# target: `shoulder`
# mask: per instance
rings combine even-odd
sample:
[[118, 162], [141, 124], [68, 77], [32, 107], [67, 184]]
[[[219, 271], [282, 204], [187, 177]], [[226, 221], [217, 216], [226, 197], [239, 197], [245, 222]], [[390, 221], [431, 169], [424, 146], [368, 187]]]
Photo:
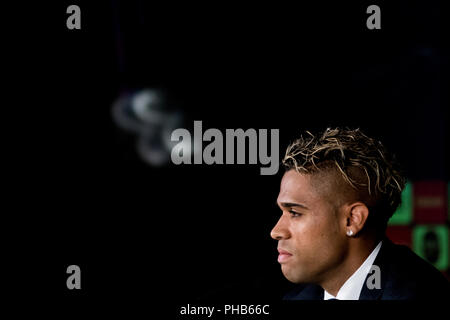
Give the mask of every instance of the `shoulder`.
[[429, 263], [420, 257], [407, 247], [390, 243], [386, 243], [386, 249], [384, 260], [384, 268], [386, 268], [386, 275], [385, 289], [383, 293], [383, 298], [408, 299], [448, 299], [450, 296], [450, 287], [449, 282], [442, 273]]

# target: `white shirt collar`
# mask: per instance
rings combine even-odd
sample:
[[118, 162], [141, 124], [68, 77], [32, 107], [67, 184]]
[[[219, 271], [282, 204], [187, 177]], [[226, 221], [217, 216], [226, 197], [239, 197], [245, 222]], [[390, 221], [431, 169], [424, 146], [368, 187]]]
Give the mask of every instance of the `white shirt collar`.
[[362, 264], [347, 280], [342, 286], [339, 290], [336, 296], [331, 295], [324, 289], [324, 300], [334, 299], [343, 300], [358, 300], [364, 284], [366, 278], [377, 256], [382, 244], [381, 240], [372, 252]]

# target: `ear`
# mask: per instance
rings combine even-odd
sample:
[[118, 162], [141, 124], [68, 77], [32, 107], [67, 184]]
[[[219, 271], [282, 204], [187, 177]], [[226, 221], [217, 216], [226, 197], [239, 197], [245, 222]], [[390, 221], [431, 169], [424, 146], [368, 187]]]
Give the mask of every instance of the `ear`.
[[361, 202], [355, 202], [350, 205], [348, 209], [346, 232], [348, 236], [355, 236], [361, 231], [365, 224], [368, 218], [369, 210], [365, 204]]

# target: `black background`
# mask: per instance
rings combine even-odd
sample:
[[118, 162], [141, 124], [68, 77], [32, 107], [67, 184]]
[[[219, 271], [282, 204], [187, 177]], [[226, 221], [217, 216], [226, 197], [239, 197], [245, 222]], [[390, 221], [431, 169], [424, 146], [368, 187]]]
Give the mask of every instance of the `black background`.
[[[276, 301], [290, 285], [283, 278], [276, 259], [276, 244], [268, 234], [280, 215], [275, 203], [282, 171], [273, 176], [260, 176], [259, 165], [195, 165], [151, 167], [139, 158], [134, 147], [136, 137], [117, 128], [111, 117], [112, 104], [121, 92], [156, 87], [165, 88], [181, 102], [189, 121], [202, 120], [204, 128], [280, 128], [280, 156], [287, 145], [303, 131], [336, 126], [360, 127], [366, 133], [380, 139], [397, 154], [411, 180], [439, 179], [448, 181], [448, 109], [449, 66], [445, 15], [448, 7], [439, 2], [415, 1], [340, 3], [323, 2], [291, 4], [267, 3], [172, 3], [158, 4], [148, 1], [59, 1], [54, 3], [23, 5], [5, 12], [14, 16], [7, 29], [13, 43], [6, 50], [12, 54], [4, 63], [13, 69], [8, 81], [14, 85], [11, 118], [5, 118], [5, 125], [11, 125], [13, 165], [8, 172], [14, 174], [9, 187], [13, 204], [8, 212], [18, 230], [9, 241], [18, 245], [10, 264], [22, 271], [15, 287], [20, 294], [30, 294], [70, 306], [129, 306], [134, 310], [165, 305], [167, 301], [181, 304], [204, 300], [225, 301], [229, 299]], [[82, 272], [82, 291], [69, 291], [66, 287], [66, 267], [72, 264], [80, 265]], [[382, 14], [382, 30], [367, 30], [365, 10], [369, 4], [379, 4]], [[72, 3], [81, 7], [82, 30], [68, 30], [66, 9]]]

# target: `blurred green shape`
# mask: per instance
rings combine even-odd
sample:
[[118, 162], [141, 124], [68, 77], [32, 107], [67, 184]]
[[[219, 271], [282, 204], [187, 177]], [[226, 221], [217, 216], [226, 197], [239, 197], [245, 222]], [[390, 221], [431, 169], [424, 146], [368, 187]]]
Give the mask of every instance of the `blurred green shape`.
[[417, 225], [413, 230], [413, 248], [414, 252], [435, 266], [438, 270], [446, 270], [449, 265], [449, 234], [447, 225], [443, 224], [444, 225]]
[[388, 225], [408, 225], [412, 222], [413, 210], [413, 189], [412, 182], [408, 181], [403, 191], [402, 190], [401, 200], [402, 200], [401, 204], [390, 219]]

